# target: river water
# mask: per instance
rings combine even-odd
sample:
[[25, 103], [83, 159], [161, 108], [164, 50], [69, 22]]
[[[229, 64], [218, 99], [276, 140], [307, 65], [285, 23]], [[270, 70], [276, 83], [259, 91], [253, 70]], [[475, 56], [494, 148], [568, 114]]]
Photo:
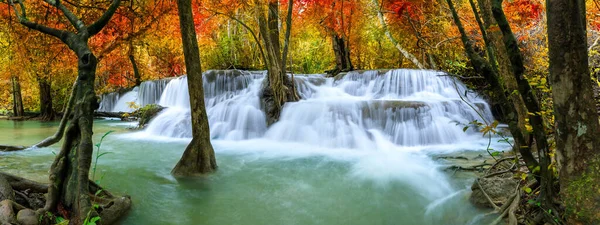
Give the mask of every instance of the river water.
[[[297, 86], [304, 100], [287, 105], [279, 122], [267, 129], [257, 95], [263, 75], [259, 72], [217, 72], [205, 74], [205, 90], [212, 137], [219, 167], [215, 174], [193, 179], [174, 179], [170, 173], [190, 139], [189, 106], [185, 98], [187, 78], [182, 77], [160, 85], [161, 97], [148, 98], [138, 95], [147, 104], [154, 102], [169, 107], [149, 124], [145, 131], [133, 131], [127, 128], [136, 124], [100, 119], [94, 122], [95, 142], [107, 131], [114, 130], [103, 142], [101, 151], [112, 152], [99, 159], [96, 179], [111, 192], [131, 195], [134, 205], [123, 224], [413, 224], [482, 224], [489, 220], [484, 211], [469, 205], [468, 196], [473, 176], [442, 171], [447, 164], [441, 160], [433, 160], [440, 155], [483, 155], [489, 141], [471, 128], [463, 133], [464, 124], [476, 119], [493, 120], [486, 102], [470, 93], [460, 99], [461, 93], [468, 93], [464, 85], [430, 71], [415, 71], [397, 70], [383, 73], [374, 71], [351, 74], [337, 80], [320, 76], [299, 76]], [[0, 170], [40, 181], [47, 181], [47, 171], [60, 144], [52, 147], [13, 153], [0, 153]], [[57, 123], [0, 121], [0, 143], [25, 145], [37, 142], [55, 131]], [[106, 108], [120, 107], [117, 98], [111, 98], [113, 102], [104, 104]], [[499, 150], [508, 148], [493, 139], [492, 147]], [[133, 91], [156, 93], [143, 88]], [[126, 97], [136, 101], [134, 95], [125, 93]]]

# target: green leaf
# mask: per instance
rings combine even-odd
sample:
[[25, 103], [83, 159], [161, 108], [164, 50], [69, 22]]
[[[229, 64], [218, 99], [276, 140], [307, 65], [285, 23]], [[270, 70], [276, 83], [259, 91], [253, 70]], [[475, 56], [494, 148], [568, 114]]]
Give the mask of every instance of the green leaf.
[[66, 220], [62, 217], [58, 216], [57, 218], [56, 216], [56, 223], [60, 223], [65, 221]]
[[532, 171], [532, 173], [536, 173], [540, 171], [540, 166], [536, 166]]
[[527, 203], [531, 205], [535, 205], [536, 203], [536, 201], [532, 199], [528, 200]]
[[493, 152], [492, 151], [491, 156], [495, 156], [493, 157], [498, 156], [502, 153], [495, 151], [497, 152]]
[[466, 125], [463, 129], [463, 132], [466, 132], [467, 131], [469, 127], [467, 126]]
[[111, 152], [105, 152], [100, 154], [96, 157], [99, 158], [107, 154], [113, 153]]
[[530, 193], [532, 192], [532, 189], [528, 187], [526, 187], [525, 186], [524, 191], [529, 194]]

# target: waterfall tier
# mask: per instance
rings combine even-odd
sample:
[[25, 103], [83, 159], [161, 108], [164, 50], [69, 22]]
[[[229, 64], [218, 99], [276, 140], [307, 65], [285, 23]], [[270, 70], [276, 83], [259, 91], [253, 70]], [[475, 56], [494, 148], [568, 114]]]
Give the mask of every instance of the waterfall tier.
[[[463, 127], [456, 124], [469, 124], [472, 120], [487, 121], [493, 120], [489, 105], [480, 97], [468, 90], [465, 85], [453, 78], [436, 71], [398, 69], [387, 71], [355, 71], [336, 78], [326, 78], [322, 75], [295, 75], [295, 83], [302, 100], [285, 104], [279, 121], [267, 129], [265, 113], [261, 109], [259, 95], [261, 84], [266, 76], [266, 72], [255, 72], [234, 70], [206, 71], [203, 76], [205, 100], [212, 139], [239, 140], [261, 138], [285, 142], [298, 142], [333, 148], [377, 149], [383, 146], [423, 146], [449, 144], [478, 140], [482, 136], [472, 129], [463, 133]], [[162, 93], [159, 99], [154, 96], [153, 101], [168, 108], [152, 120], [144, 132], [150, 135], [184, 138], [191, 138], [191, 125], [187, 77], [183, 76], [165, 83], [164, 90], [148, 85], [141, 88], [137, 96], [151, 96], [143, 93]], [[113, 109], [119, 109], [124, 94]]]
[[133, 112], [135, 109], [131, 107], [133, 102], [137, 107], [143, 107], [149, 104], [156, 104], [160, 98], [167, 84], [172, 79], [160, 79], [162, 80], [146, 81], [141, 83], [139, 87], [135, 87], [130, 91], [121, 94], [117, 92], [109, 93], [102, 95], [99, 109], [96, 111], [105, 112]]

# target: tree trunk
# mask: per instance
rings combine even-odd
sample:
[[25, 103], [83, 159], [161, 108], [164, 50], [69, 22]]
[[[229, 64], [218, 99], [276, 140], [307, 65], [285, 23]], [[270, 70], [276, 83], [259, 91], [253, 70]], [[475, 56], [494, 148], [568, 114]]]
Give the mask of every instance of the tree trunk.
[[19, 79], [16, 75], [12, 77], [13, 95], [13, 115], [17, 117], [21, 117], [24, 116], [24, 111], [22, 97], [21, 91], [21, 87]]
[[193, 139], [187, 147], [180, 160], [172, 171], [172, 174], [176, 176], [189, 176], [213, 172], [217, 169], [217, 165], [213, 148], [210, 139], [210, 134], [209, 125], [204, 100], [203, 84], [200, 57], [195, 28], [192, 11], [191, 0], [177, 0], [183, 46], [188, 82], [190, 99]]
[[[533, 134], [538, 153], [540, 165], [541, 186], [540, 191], [540, 201], [543, 207], [556, 213], [554, 206], [553, 196], [555, 195], [554, 184], [554, 173], [550, 170], [551, 158], [550, 152], [544, 119], [541, 115], [541, 106], [533, 90], [525, 77], [525, 68], [523, 58], [517, 42], [502, 8], [502, 0], [492, 0], [492, 12], [497, 23], [503, 35], [504, 45], [509, 57], [514, 78], [517, 83], [518, 90], [526, 107], [527, 111], [532, 114], [528, 114], [529, 122], [533, 128]], [[548, 222], [553, 220], [545, 213]]]
[[141, 82], [141, 75], [133, 54], [131, 54], [128, 56], [133, 68], [133, 70], [135, 81], [135, 86], [140, 86]]
[[92, 135], [93, 117], [93, 111], [97, 108], [97, 104], [94, 89], [95, 74], [97, 63], [96, 58], [87, 47], [87, 43], [83, 40], [79, 40], [79, 43], [75, 44], [82, 48], [77, 50], [78, 62], [78, 78], [73, 116], [67, 129], [63, 145], [50, 170], [50, 183], [48, 197], [45, 210], [55, 211], [59, 205], [70, 213], [67, 217], [75, 224], [82, 224], [90, 212], [93, 217], [97, 215], [95, 211], [92, 207], [89, 195], [89, 170], [91, 165], [93, 149]]
[[[497, 65], [498, 74], [502, 80], [505, 89], [509, 94], [518, 89], [517, 83], [513, 75], [509, 57], [503, 42], [502, 32], [498, 29], [490, 29], [495, 27], [499, 26], [493, 17], [492, 12], [491, 0], [479, 0], [478, 2], [484, 25], [484, 30], [486, 31], [490, 47], [488, 49], [494, 57]], [[528, 116], [526, 107], [521, 95], [508, 95], [509, 99], [513, 104], [519, 119], [519, 125], [522, 131], [526, 131], [525, 120]], [[529, 133], [525, 132], [523, 135], [528, 140]]]
[[[287, 47], [282, 54], [279, 39], [279, 3], [275, 0], [269, 0], [267, 8], [269, 19], [265, 18], [264, 7], [261, 3], [257, 3], [256, 8], [256, 13], [259, 25], [260, 33], [263, 40], [266, 53], [268, 77], [263, 84], [261, 90], [261, 95], [262, 105], [267, 115], [267, 122], [270, 126], [278, 120], [284, 104], [289, 101], [297, 101], [298, 99], [293, 87], [293, 81], [287, 76], [283, 57], [287, 55]], [[289, 44], [289, 33], [286, 32], [285, 45]], [[288, 17], [291, 22], [291, 10], [288, 10]], [[294, 4], [291, 0], [287, 4]], [[291, 25], [288, 25], [287, 29], [291, 29]]]
[[353, 70], [353, 66], [351, 62], [350, 55], [350, 51], [348, 47], [348, 42], [344, 37], [339, 35], [335, 33], [334, 33], [330, 36], [332, 36], [332, 40], [333, 50], [335, 54], [336, 66], [335, 70], [338, 72], [350, 71]]
[[600, 224], [600, 191], [600, 140], [597, 136], [600, 132], [593, 94], [588, 62], [586, 35], [586, 13], [584, 0], [547, 0], [548, 34], [550, 66], [549, 67], [556, 127], [556, 145], [557, 153], [556, 158], [559, 166], [561, 193], [566, 205], [569, 224]]
[[45, 78], [39, 78], [38, 80], [40, 99], [40, 117], [42, 121], [50, 121], [54, 119], [55, 115], [52, 104], [51, 89], [51, 85], [49, 81]]
[[500, 78], [492, 65], [479, 55], [474, 49], [469, 39], [451, 0], [446, 0], [452, 13], [453, 19], [459, 30], [464, 47], [468, 57], [475, 70], [484, 77], [489, 84], [492, 92], [492, 98], [500, 104], [502, 110], [506, 113], [510, 132], [515, 140], [514, 149], [520, 153], [530, 171], [539, 166], [530, 149], [530, 147], [523, 135], [524, 131], [518, 126], [519, 119], [515, 110], [510, 103], [506, 95], [507, 95], [501, 83]]

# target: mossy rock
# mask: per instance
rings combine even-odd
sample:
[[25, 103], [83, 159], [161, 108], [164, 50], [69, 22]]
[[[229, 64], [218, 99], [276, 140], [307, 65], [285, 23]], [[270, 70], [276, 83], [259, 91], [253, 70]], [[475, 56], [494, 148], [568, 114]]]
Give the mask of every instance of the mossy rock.
[[159, 113], [166, 108], [156, 104], [149, 104], [135, 111], [133, 114], [138, 117], [138, 128], [143, 128]]

